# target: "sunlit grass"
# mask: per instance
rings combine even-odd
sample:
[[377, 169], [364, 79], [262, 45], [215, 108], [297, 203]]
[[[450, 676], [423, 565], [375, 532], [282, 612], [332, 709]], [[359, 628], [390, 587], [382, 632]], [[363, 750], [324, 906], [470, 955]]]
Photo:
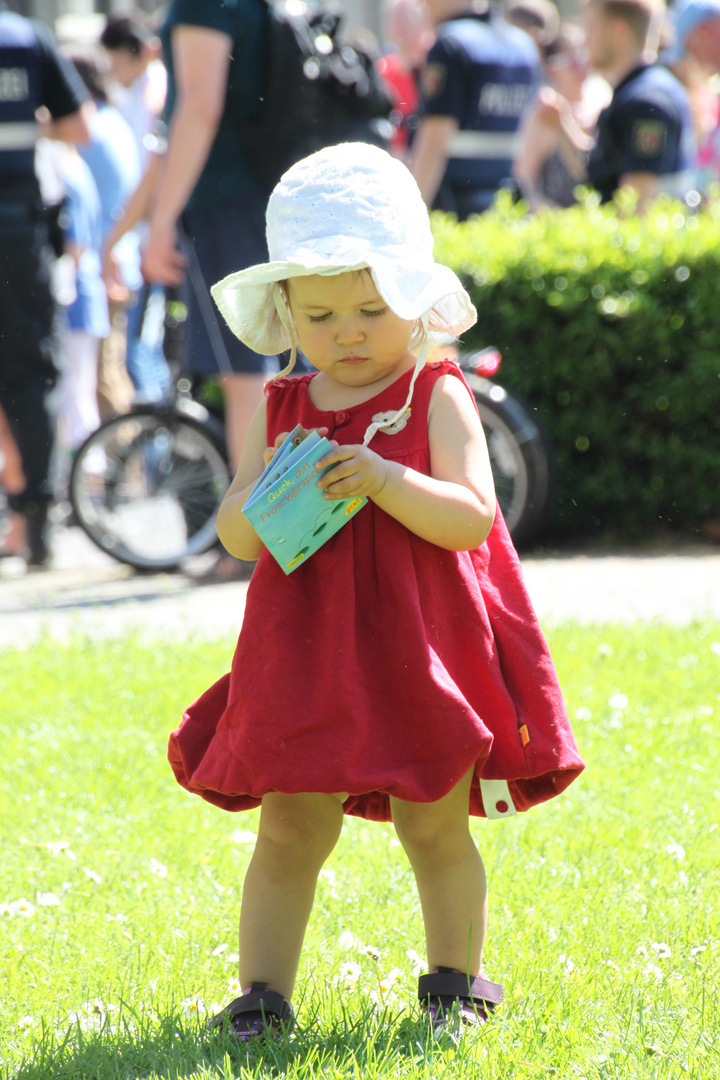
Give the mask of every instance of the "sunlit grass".
[[229, 815], [181, 792], [165, 760], [166, 739], [187, 704], [228, 666], [232, 644], [144, 646], [131, 639], [65, 648], [49, 642], [27, 651], [0, 653], [0, 835], [0, 1072], [18, 1080], [165, 1078], [229, 1080], [285, 1076], [294, 1080], [380, 1078], [647, 1078], [720, 1076], [719, 958], [720, 834], [720, 626], [702, 625], [683, 630], [653, 627], [554, 630], [550, 640], [587, 770], [564, 796], [525, 815], [499, 822], [473, 821], [473, 831], [488, 868], [492, 912], [485, 964], [489, 977], [506, 985], [506, 999], [495, 1020], [476, 1036], [433, 1048], [418, 1022], [415, 989], [424, 938], [412, 876], [390, 826], [350, 819], [322, 875], [294, 1002], [301, 1026], [291, 1038], [245, 1050], [204, 1032], [205, 1015], [235, 996], [236, 926], [243, 873], [250, 858], [257, 814]]

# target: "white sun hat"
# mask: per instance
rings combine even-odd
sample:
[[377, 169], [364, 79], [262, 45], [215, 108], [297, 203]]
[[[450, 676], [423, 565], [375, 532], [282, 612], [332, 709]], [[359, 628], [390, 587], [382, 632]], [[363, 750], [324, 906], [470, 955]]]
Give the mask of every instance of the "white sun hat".
[[332, 275], [368, 267], [379, 294], [397, 316], [410, 321], [426, 318], [426, 330], [457, 336], [476, 322], [476, 311], [454, 271], [435, 262], [428, 214], [416, 183], [406, 166], [378, 147], [362, 143], [344, 143], [321, 150], [295, 164], [282, 177], [270, 197], [266, 216], [269, 262], [235, 272], [211, 287], [211, 292], [230, 329], [252, 349], [267, 356], [293, 347], [291, 323], [278, 283], [294, 277], [316, 274]]

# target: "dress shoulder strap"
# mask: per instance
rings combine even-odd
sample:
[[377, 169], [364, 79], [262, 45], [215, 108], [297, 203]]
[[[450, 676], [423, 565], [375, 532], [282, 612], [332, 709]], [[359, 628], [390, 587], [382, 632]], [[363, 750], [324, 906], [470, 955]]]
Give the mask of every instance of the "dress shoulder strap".
[[466, 387], [472, 398], [472, 393], [465, 379], [461, 370], [455, 361], [450, 359], [443, 360], [426, 364], [421, 376], [417, 382], [413, 398], [419, 412], [422, 411], [426, 416], [433, 390], [439, 378], [445, 375], [450, 375], [459, 379]]
[[267, 426], [268, 434], [286, 430], [291, 430], [297, 422], [297, 418], [302, 410], [302, 404], [307, 398], [307, 388], [313, 374], [272, 379], [266, 383], [264, 391], [267, 402]]

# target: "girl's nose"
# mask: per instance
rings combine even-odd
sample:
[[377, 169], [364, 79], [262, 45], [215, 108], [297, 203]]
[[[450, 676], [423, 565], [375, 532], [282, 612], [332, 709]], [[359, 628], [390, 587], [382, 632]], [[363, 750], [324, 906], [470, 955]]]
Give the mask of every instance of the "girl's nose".
[[364, 340], [364, 330], [360, 321], [355, 318], [348, 318], [340, 321], [336, 331], [336, 339], [339, 344], [345, 345]]

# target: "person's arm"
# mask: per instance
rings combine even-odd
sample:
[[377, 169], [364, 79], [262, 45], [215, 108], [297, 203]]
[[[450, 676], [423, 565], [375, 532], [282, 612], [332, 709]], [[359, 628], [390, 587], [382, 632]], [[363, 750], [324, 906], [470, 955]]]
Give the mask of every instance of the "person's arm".
[[592, 148], [593, 140], [580, 126], [574, 118], [569, 104], [564, 97], [549, 87], [543, 87], [539, 94], [535, 110], [536, 122], [542, 125], [556, 134], [558, 148], [565, 164], [572, 175], [579, 179], [586, 175], [586, 156]]
[[513, 163], [512, 173], [518, 184], [523, 195], [534, 209], [543, 204], [548, 204], [538, 186], [544, 164], [558, 148], [560, 143], [560, 135], [559, 131], [543, 122], [536, 105], [531, 109], [529, 114], [523, 121], [520, 132], [520, 144], [519, 151]]
[[683, 119], [677, 108], [665, 107], [664, 100], [639, 98], [631, 100], [618, 116], [615, 128], [622, 166], [617, 190], [633, 188], [637, 195], [636, 212], [642, 213], [653, 198], [661, 191], [664, 178], [679, 171], [683, 136]]
[[149, 217], [155, 191], [158, 185], [164, 159], [162, 154], [153, 153], [150, 157], [148, 166], [139, 184], [128, 201], [120, 217], [115, 223], [104, 239], [102, 254], [102, 276], [110, 296], [119, 298], [124, 287], [118, 267], [113, 255], [113, 249], [123, 236], [141, 222]]
[[457, 121], [451, 116], [428, 115], [422, 119], [414, 141], [409, 166], [415, 178], [424, 201], [428, 207], [432, 206], [443, 179], [448, 160], [450, 139], [458, 127]]
[[166, 164], [159, 186], [151, 221], [150, 236], [143, 257], [143, 272], [148, 280], [179, 284], [183, 277], [184, 259], [176, 249], [177, 222], [203, 170], [217, 132], [224, 109], [232, 45], [232, 39], [224, 33], [208, 28], [185, 25], [179, 25], [172, 30], [172, 46], [177, 92], [176, 104], [169, 125]]
[[642, 214], [653, 199], [657, 196], [660, 187], [659, 178], [656, 174], [648, 172], [629, 172], [621, 176], [618, 186], [618, 190], [633, 188], [637, 196], [636, 212]]
[[471, 550], [480, 545], [489, 533], [494, 520], [496, 505], [491, 468], [484, 434], [475, 406], [466, 389], [455, 376], [444, 376], [437, 380], [431, 398], [428, 427], [431, 461], [430, 476], [393, 461], [388, 461], [364, 446], [340, 446], [317, 462], [320, 468], [337, 463], [318, 483], [332, 500], [366, 496], [416, 535], [447, 550]]
[[459, 118], [464, 115], [464, 103], [468, 85], [467, 58], [457, 42], [441, 34], [429, 52], [420, 81], [420, 124], [411, 149], [409, 167], [417, 182], [424, 201], [428, 207], [432, 206], [442, 183], [450, 155], [451, 141], [459, 126]]

